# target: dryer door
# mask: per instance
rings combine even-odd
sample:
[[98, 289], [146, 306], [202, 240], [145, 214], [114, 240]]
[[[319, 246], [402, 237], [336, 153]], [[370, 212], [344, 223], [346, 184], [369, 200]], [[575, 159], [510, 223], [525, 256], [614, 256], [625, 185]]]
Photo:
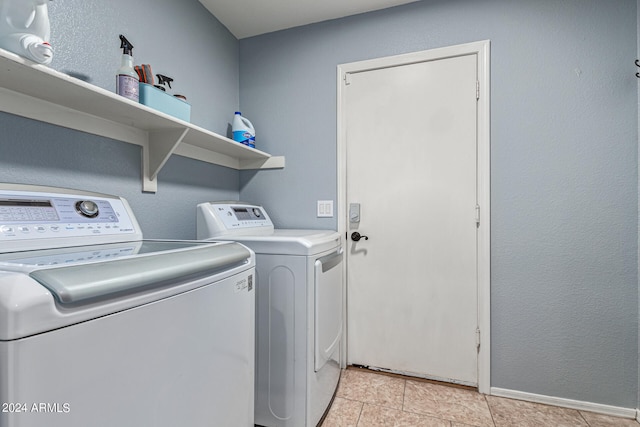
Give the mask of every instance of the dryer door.
[[315, 371], [317, 372], [330, 360], [338, 348], [342, 334], [342, 310], [343, 300], [342, 273], [343, 249], [339, 247], [337, 251], [315, 260]]

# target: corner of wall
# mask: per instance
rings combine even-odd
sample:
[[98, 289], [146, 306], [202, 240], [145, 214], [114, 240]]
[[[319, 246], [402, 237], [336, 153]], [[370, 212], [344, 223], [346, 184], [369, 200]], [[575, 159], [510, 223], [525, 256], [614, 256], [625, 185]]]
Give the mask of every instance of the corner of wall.
[[[639, 308], [638, 331], [638, 343], [639, 347], [638, 352], [638, 363], [639, 367], [638, 374], [638, 379], [637, 416], [637, 420], [640, 421], [640, 273], [638, 276], [638, 304]], [[640, 58], [640, 0], [637, 0], [637, 32], [636, 30], [637, 38], [637, 57]], [[640, 166], [640, 80], [638, 80], [639, 83], [637, 87], [638, 95], [638, 134], [639, 138], [638, 143], [639, 150], [638, 151], [639, 156], [638, 163]], [[638, 203], [638, 212], [640, 213], [640, 173], [639, 175], [639, 182], [638, 186], [639, 192]], [[638, 259], [638, 264], [640, 267], [640, 234], [639, 232]], [[640, 214], [638, 218], [638, 227], [640, 231]]]

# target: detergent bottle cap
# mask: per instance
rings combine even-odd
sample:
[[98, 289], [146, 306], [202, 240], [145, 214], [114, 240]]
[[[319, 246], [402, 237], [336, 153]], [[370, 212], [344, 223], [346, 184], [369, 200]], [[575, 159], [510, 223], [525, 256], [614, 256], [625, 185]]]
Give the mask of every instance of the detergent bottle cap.
[[235, 114], [236, 115], [241, 115], [241, 112], [240, 111], [236, 111]]
[[120, 34], [119, 37], [121, 41], [121, 45], [120, 48], [122, 48], [125, 55], [132, 55], [132, 50], [134, 46], [128, 41], [124, 35]]

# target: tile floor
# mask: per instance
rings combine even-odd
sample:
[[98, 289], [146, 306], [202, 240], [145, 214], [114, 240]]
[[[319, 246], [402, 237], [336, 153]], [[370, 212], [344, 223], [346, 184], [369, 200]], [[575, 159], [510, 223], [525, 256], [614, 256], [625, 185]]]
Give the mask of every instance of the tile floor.
[[321, 427], [373, 427], [377, 426], [410, 427], [497, 427], [516, 426], [520, 427], [539, 426], [562, 427], [567, 426], [602, 427], [614, 426], [627, 427], [640, 427], [639, 423], [634, 420], [607, 416], [593, 413], [491, 396], [486, 396], [467, 388], [444, 385], [417, 379], [411, 379], [354, 368], [350, 368], [344, 371], [333, 403]]

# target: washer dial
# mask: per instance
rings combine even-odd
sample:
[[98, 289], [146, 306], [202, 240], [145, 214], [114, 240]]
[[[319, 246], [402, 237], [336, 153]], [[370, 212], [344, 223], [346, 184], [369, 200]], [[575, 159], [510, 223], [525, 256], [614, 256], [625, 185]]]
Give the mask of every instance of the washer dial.
[[88, 218], [94, 218], [98, 216], [99, 212], [98, 206], [95, 202], [88, 200], [83, 201], [78, 201], [75, 205], [76, 209], [79, 214]]

